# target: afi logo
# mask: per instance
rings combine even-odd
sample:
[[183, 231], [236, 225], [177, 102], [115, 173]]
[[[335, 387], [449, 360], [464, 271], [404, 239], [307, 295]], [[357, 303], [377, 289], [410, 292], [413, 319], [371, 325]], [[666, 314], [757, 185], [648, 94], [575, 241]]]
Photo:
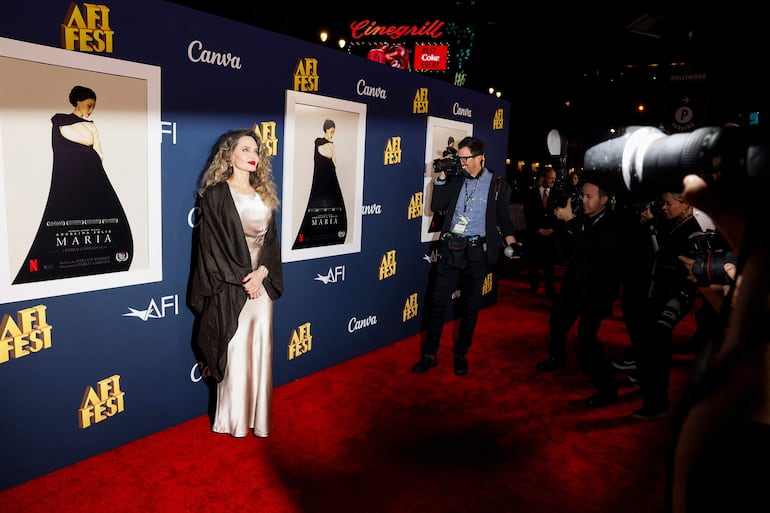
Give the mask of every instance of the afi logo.
[[139, 310], [129, 307], [129, 312], [123, 314], [123, 316], [130, 317], [137, 317], [144, 321], [146, 321], [151, 318], [157, 319], [164, 318], [168, 309], [173, 309], [173, 315], [178, 315], [179, 311], [179, 305], [178, 294], [160, 297], [160, 306], [156, 303], [155, 299], [151, 299], [147, 309], [143, 310]]
[[337, 283], [345, 280], [345, 265], [341, 266], [337, 266], [329, 269], [325, 275], [319, 274], [313, 280], [321, 281], [325, 284], [332, 283]]
[[424, 260], [429, 263], [433, 263], [437, 262], [440, 257], [438, 252], [436, 249], [432, 250], [430, 254], [427, 254], [423, 256], [423, 260]]

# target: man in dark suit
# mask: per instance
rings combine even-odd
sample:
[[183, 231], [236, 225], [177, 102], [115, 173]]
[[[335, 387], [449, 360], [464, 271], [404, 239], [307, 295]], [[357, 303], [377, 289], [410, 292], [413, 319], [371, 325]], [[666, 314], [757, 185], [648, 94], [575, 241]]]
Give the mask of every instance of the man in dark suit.
[[528, 190], [524, 198], [523, 206], [526, 225], [526, 250], [529, 273], [530, 292], [536, 293], [541, 277], [543, 282], [546, 296], [551, 299], [555, 298], [554, 275], [556, 261], [557, 243], [557, 234], [556, 229], [559, 222], [555, 217], [554, 209], [558, 206], [554, 187], [557, 176], [556, 170], [552, 168], [538, 168], [537, 179], [537, 184]]
[[554, 302], [549, 320], [550, 338], [548, 348], [550, 357], [537, 365], [537, 371], [546, 372], [565, 367], [567, 358], [566, 347], [567, 336], [574, 323], [578, 321], [577, 358], [582, 370], [591, 377], [591, 382], [598, 391], [586, 399], [585, 404], [591, 408], [604, 407], [617, 401], [617, 386], [615, 382], [613, 368], [597, 336], [602, 320], [611, 315], [614, 301], [619, 297], [619, 224], [609, 206], [610, 195], [597, 178], [587, 177], [583, 187], [582, 215], [573, 214], [570, 201], [566, 206], [554, 209], [557, 218], [565, 222], [565, 235], [573, 245], [559, 294]]
[[458, 334], [453, 346], [455, 375], [463, 376], [468, 373], [467, 353], [471, 345], [481, 301], [482, 289], [485, 278], [498, 260], [503, 242], [508, 245], [516, 244], [515, 231], [509, 208], [511, 188], [504, 178], [498, 177], [484, 165], [484, 143], [475, 137], [465, 137], [458, 144], [457, 157], [462, 170], [441, 170], [435, 179], [431, 202], [432, 212], [446, 211], [439, 241], [439, 257], [436, 263], [431, 292], [431, 303], [428, 311], [427, 334], [421, 348], [421, 359], [411, 368], [414, 373], [424, 373], [438, 364], [437, 354], [447, 311], [459, 281], [463, 305]]

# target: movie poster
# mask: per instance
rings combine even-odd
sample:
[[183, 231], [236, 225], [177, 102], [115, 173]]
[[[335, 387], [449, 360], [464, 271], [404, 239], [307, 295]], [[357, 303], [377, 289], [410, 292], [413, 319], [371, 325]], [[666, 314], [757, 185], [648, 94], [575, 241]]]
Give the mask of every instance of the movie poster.
[[[160, 73], [157, 67], [0, 38], [0, 195], [3, 199], [3, 220], [0, 224], [0, 301], [7, 302], [161, 281], [160, 138]], [[88, 116], [83, 115], [90, 97], [96, 97]]]
[[366, 104], [287, 90], [286, 103], [282, 235], [282, 260], [287, 262], [361, 252], [361, 215], [363, 196], [365, 128], [366, 124]]

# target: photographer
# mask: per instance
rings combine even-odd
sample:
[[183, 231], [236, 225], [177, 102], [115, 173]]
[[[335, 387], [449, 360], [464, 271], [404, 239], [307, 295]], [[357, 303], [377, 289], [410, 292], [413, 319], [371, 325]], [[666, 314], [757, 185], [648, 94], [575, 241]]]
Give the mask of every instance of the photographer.
[[427, 333], [421, 348], [421, 359], [411, 368], [414, 373], [424, 373], [438, 364], [437, 355], [447, 310], [460, 280], [463, 309], [459, 325], [459, 332], [453, 347], [455, 375], [463, 376], [468, 373], [467, 353], [471, 345], [480, 306], [484, 279], [498, 260], [504, 240], [508, 246], [516, 245], [515, 228], [510, 216], [509, 203], [511, 192], [509, 184], [484, 166], [484, 142], [474, 137], [466, 137], [459, 141], [456, 158], [433, 164], [440, 166], [434, 184], [431, 206], [433, 212], [446, 211], [439, 241], [439, 257], [436, 263], [431, 292], [431, 304], [428, 312]]
[[[633, 127], [623, 136], [598, 144], [585, 152], [585, 169], [609, 172], [622, 178], [631, 193], [636, 187], [664, 190], [683, 185], [685, 200], [708, 215], [735, 255], [734, 282], [724, 300], [725, 330], [707, 360], [705, 370], [693, 387], [692, 400], [682, 412], [676, 427], [674, 445], [666, 491], [666, 512], [695, 513], [718, 511], [752, 512], [767, 511], [770, 505], [766, 490], [770, 477], [770, 367], [770, 336], [768, 318], [770, 307], [770, 234], [766, 228], [770, 223], [767, 194], [770, 183], [770, 137], [766, 127], [701, 127], [690, 133], [680, 133], [666, 136], [653, 127]], [[723, 263], [722, 268], [729, 275], [731, 266]]]
[[549, 318], [548, 358], [536, 365], [537, 372], [549, 372], [566, 367], [567, 359], [567, 336], [577, 321], [577, 358], [582, 370], [589, 375], [597, 391], [584, 400], [587, 408], [601, 408], [617, 402], [618, 396], [613, 369], [598, 338], [598, 332], [603, 321], [612, 314], [613, 304], [619, 293], [620, 274], [619, 267], [619, 223], [610, 206], [610, 194], [600, 177], [587, 175], [582, 188], [583, 195], [582, 210], [578, 216], [573, 213], [570, 199], [564, 207], [555, 208], [555, 216], [564, 223], [564, 237], [569, 239], [571, 251], [559, 293], [556, 297]]
[[[711, 187], [701, 176], [689, 175], [684, 178], [685, 196], [710, 216], [736, 256], [735, 281], [727, 297], [726, 307], [731, 307], [724, 338], [714, 350], [707, 367], [695, 389], [695, 402], [683, 416], [676, 443], [672, 462], [671, 509], [674, 513], [698, 513], [702, 511], [767, 511], [769, 502], [765, 491], [770, 475], [767, 462], [770, 458], [770, 357], [767, 315], [770, 278], [767, 263], [770, 259], [769, 242], [766, 227], [769, 220], [766, 202], [747, 202], [736, 188], [729, 186]], [[756, 191], [766, 195], [766, 187], [756, 187]], [[729, 274], [730, 267], [723, 265], [723, 270]], [[766, 175], [760, 185], [767, 185]]]
[[[644, 200], [623, 205], [619, 208], [622, 228], [621, 233], [621, 245], [624, 249], [624, 262], [621, 268], [621, 293], [620, 304], [623, 320], [630, 340], [642, 340], [645, 324], [645, 308], [651, 283], [653, 266], [657, 249], [657, 229], [658, 219], [662, 217], [659, 200]], [[613, 366], [626, 374], [628, 379], [634, 386], [638, 386], [637, 357], [632, 346], [613, 361]]]
[[669, 385], [672, 357], [673, 331], [676, 326], [692, 309], [696, 295], [696, 285], [690, 281], [686, 270], [679, 259], [679, 255], [692, 255], [691, 235], [702, 233], [692, 208], [679, 192], [664, 192], [661, 197], [663, 202], [662, 209], [664, 217], [657, 233], [658, 250], [655, 254], [650, 290], [644, 309], [643, 329], [639, 335], [631, 337], [632, 350], [638, 359], [639, 382], [641, 386], [643, 405], [632, 413], [634, 417], [645, 420], [663, 419], [669, 416]]

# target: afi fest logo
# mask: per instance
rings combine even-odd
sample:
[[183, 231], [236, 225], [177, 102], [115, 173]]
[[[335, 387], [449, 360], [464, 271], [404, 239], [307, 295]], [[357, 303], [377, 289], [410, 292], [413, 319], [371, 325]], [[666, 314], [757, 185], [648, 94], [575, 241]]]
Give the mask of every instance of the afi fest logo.
[[83, 52], [104, 53], [113, 53], [113, 38], [114, 32], [110, 29], [109, 16], [110, 10], [107, 6], [87, 3], [83, 4], [82, 9], [72, 1], [68, 9], [61, 27], [61, 44], [63, 49]]

